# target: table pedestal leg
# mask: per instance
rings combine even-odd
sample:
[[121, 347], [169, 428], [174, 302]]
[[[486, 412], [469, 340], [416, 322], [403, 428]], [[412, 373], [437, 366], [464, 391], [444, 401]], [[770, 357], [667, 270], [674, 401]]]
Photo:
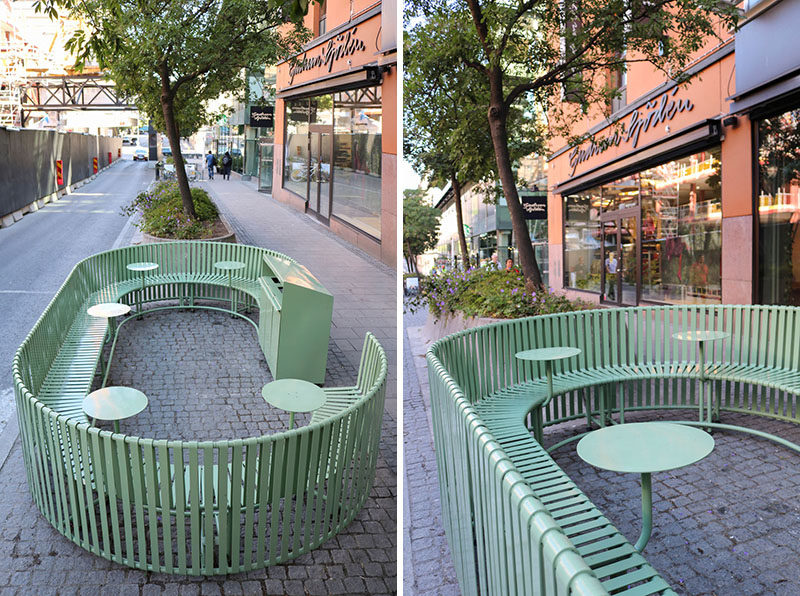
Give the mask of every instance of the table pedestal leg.
[[642, 501], [642, 527], [640, 535], [634, 547], [638, 552], [642, 552], [646, 546], [651, 535], [652, 529], [652, 494], [651, 473], [641, 473], [641, 479]]
[[234, 291], [232, 287], [232, 273], [229, 269], [228, 274], [229, 282], [229, 286], [231, 305], [231, 313], [236, 312], [236, 308], [234, 295]]
[[552, 364], [550, 361], [546, 361], [545, 363], [547, 382], [547, 400], [544, 404], [549, 404], [553, 397], [553, 387], [552, 368]]
[[[699, 347], [699, 359], [700, 367], [699, 376], [700, 380], [699, 395], [699, 421], [711, 422], [712, 414], [711, 393], [706, 391], [706, 383], [704, 349], [704, 342], [700, 341], [698, 345]], [[710, 431], [710, 427], [706, 427], [706, 432]], [[706, 410], [704, 415], [704, 404], [707, 400], [705, 407]]]
[[294, 412], [290, 412], [289, 425], [289, 430], [292, 430], [294, 427], [294, 422], [295, 414]]
[[144, 301], [145, 283], [145, 275], [143, 270], [141, 273], [142, 286], [137, 303], [137, 312], [138, 314], [137, 319], [142, 319], [142, 305]]
[[115, 433], [120, 433], [120, 427], [119, 422], [120, 421], [116, 420], [114, 422], [114, 429]]
[[543, 441], [543, 420], [544, 416], [543, 409], [549, 404], [553, 397], [552, 365], [550, 361], [545, 361], [547, 384], [547, 398], [545, 402], [534, 410], [532, 414], [533, 422], [533, 430], [534, 436], [538, 443], [541, 445]]

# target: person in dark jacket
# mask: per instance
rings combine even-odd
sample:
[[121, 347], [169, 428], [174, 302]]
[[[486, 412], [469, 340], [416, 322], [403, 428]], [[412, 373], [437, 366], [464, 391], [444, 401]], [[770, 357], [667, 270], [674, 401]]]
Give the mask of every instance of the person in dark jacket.
[[232, 158], [229, 152], [226, 151], [222, 159], [223, 173], [223, 179], [227, 179], [230, 180], [230, 176], [232, 163]]

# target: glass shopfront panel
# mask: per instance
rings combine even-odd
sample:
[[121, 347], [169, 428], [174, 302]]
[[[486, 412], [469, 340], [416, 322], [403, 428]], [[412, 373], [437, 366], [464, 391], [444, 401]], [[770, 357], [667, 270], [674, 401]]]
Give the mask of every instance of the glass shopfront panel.
[[566, 197], [565, 204], [565, 238], [564, 242], [565, 252], [564, 257], [565, 287], [601, 292], [601, 277], [603, 266], [603, 245], [599, 217], [601, 201], [601, 189], [598, 187], [584, 192]]
[[380, 240], [381, 236], [381, 197], [382, 125], [381, 92], [377, 86], [300, 100], [286, 101], [285, 155], [282, 188], [292, 191], [308, 201], [308, 208], [326, 220], [333, 216]]
[[762, 120], [758, 124], [759, 191], [758, 196], [759, 239], [758, 274], [760, 293], [758, 300], [762, 304], [800, 305], [800, 198], [800, 109]]
[[311, 160], [309, 168], [310, 178], [309, 193], [309, 208], [325, 219], [329, 219], [331, 171], [331, 158], [332, 146], [331, 142], [333, 111], [333, 100], [331, 95], [311, 98], [310, 129], [310, 150]]
[[716, 148], [666, 163], [641, 173], [642, 249], [642, 300], [676, 303], [718, 303], [721, 299], [721, 185], [720, 148]]
[[[679, 304], [719, 303], [721, 299], [721, 170], [719, 146], [567, 197], [565, 216], [565, 287], [598, 291], [608, 300], [636, 304], [639, 300]], [[609, 274], [605, 260], [614, 252], [614, 259], [625, 258], [625, 264]], [[605, 234], [600, 231], [600, 217], [609, 224]], [[631, 206], [639, 216], [639, 224], [630, 218]], [[626, 219], [613, 219], [619, 210], [624, 210]], [[605, 278], [606, 287], [601, 289], [601, 277]]]
[[286, 101], [285, 134], [283, 180], [283, 187], [307, 200], [308, 194], [309, 146], [309, 127], [310, 105], [308, 99], [292, 101]]
[[337, 93], [334, 97], [334, 120], [333, 201], [332, 214], [376, 238], [381, 239], [381, 201], [382, 117], [380, 87], [374, 87]]

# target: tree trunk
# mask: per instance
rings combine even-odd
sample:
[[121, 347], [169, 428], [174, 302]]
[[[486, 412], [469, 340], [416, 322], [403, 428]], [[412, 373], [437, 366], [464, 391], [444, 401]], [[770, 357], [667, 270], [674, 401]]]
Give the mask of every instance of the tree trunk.
[[461, 186], [455, 175], [451, 175], [451, 184], [453, 189], [454, 205], [456, 213], [459, 242], [462, 258], [462, 266], [464, 270], [469, 269], [469, 255], [466, 240], [463, 220], [463, 216], [461, 200]]
[[504, 104], [502, 85], [502, 75], [499, 67], [491, 67], [489, 71], [490, 93], [490, 105], [488, 115], [490, 130], [500, 179], [512, 221], [512, 227], [523, 273], [526, 281], [526, 287], [529, 291], [543, 288], [542, 278], [536, 259], [517, 189], [508, 147], [508, 137], [506, 127], [508, 112]]
[[162, 87], [161, 104], [166, 126], [166, 132], [170, 143], [175, 170], [178, 184], [181, 195], [184, 213], [195, 220], [197, 216], [194, 207], [188, 180], [186, 173], [180, 145], [180, 139], [179, 132], [174, 115], [174, 97], [169, 88], [168, 78], [162, 73]]

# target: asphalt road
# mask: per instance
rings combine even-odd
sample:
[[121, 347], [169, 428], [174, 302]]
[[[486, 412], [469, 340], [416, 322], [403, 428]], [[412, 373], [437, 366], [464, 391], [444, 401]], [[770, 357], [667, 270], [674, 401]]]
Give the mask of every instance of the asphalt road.
[[121, 207], [131, 201], [153, 179], [153, 163], [123, 160], [101, 173], [96, 179], [34, 213], [28, 214], [12, 226], [0, 229], [0, 430], [13, 411], [12, 359], [17, 349], [76, 263], [89, 255], [114, 247], [128, 244], [135, 230], [129, 223], [130, 219], [120, 214]]

